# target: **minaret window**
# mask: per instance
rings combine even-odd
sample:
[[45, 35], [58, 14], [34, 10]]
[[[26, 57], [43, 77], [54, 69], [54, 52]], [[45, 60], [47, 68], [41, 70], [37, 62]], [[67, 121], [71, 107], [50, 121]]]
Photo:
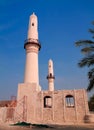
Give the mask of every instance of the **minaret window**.
[[50, 73], [50, 77], [52, 77], [52, 73]]
[[32, 26], [34, 26], [34, 23], [32, 23]]

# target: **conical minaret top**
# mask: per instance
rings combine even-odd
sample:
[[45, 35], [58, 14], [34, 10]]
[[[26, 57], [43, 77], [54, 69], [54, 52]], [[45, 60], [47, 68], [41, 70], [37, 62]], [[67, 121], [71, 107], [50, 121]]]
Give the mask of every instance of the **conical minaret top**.
[[38, 20], [36, 15], [35, 14], [34, 12], [30, 17], [29, 21], [28, 34], [27, 39], [38, 40]]

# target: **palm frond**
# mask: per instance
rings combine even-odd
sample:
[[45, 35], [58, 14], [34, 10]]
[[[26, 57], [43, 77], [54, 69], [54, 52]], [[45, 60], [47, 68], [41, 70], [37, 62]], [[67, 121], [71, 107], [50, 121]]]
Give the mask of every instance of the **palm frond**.
[[93, 26], [94, 25], [94, 21], [92, 21]]
[[74, 43], [76, 44], [74, 45], [78, 46], [82, 46], [94, 44], [94, 42], [91, 40], [80, 40]]
[[89, 29], [90, 34], [91, 33], [94, 33], [94, 29]]
[[89, 84], [87, 90], [87, 91], [91, 91], [94, 87], [94, 76], [92, 80], [89, 80]]
[[85, 53], [94, 52], [94, 46], [90, 46], [92, 47], [85, 47], [81, 49], [81, 52], [87, 54]]
[[84, 58], [78, 63], [79, 67], [82, 67], [87, 66], [88, 67], [94, 65], [94, 54], [90, 55], [89, 56]]
[[89, 84], [87, 90], [87, 91], [91, 91], [94, 87], [94, 68], [92, 68], [88, 73]]
[[88, 78], [91, 79], [92, 79], [93, 76], [94, 78], [94, 68], [92, 68], [88, 73]]
[[[79, 67], [86, 67], [84, 66], [92, 68], [91, 67], [94, 66], [94, 40], [93, 42], [94, 38], [94, 28], [91, 29], [90, 27], [89, 31], [92, 35], [93, 40], [80, 40], [75, 42], [75, 44], [77, 47], [81, 47], [81, 52], [86, 55], [84, 55], [85, 57], [81, 60], [80, 60], [79, 64], [78, 62]], [[94, 69], [93, 67], [88, 73], [89, 84], [87, 90], [88, 91], [90, 91], [93, 87], [94, 89]], [[92, 23], [94, 26], [94, 21]]]

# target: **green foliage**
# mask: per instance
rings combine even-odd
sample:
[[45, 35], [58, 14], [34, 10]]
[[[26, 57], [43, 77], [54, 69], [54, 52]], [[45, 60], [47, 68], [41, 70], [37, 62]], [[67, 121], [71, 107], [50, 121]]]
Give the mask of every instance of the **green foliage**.
[[33, 124], [25, 122], [17, 122], [16, 124], [12, 124], [12, 126], [17, 126], [30, 127], [31, 126], [41, 128], [54, 128], [51, 126], [49, 126], [45, 124]]
[[88, 103], [89, 107], [89, 110], [94, 112], [94, 94], [90, 99]]
[[[89, 31], [93, 36], [92, 35], [92, 40], [80, 40], [76, 42], [75, 41], [75, 45], [78, 47], [81, 47], [81, 53], [85, 54], [84, 55], [84, 56], [80, 61], [78, 64], [79, 67], [85, 67], [86, 66], [91, 69], [89, 70], [88, 75], [89, 83], [87, 89], [89, 91], [91, 91], [94, 87], [94, 28], [91, 29], [89, 29]], [[94, 25], [94, 20], [92, 23], [93, 27]]]
[[22, 122], [16, 122], [18, 123], [12, 125], [17, 126], [30, 126], [31, 124], [32, 123]]

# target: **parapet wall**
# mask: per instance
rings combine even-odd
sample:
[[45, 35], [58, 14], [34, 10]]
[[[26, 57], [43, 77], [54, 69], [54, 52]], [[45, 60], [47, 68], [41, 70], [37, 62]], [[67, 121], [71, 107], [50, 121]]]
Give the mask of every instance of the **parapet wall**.
[[[83, 123], [85, 118], [85, 114], [86, 116], [89, 112], [88, 108], [88, 104], [86, 90], [82, 89], [78, 90], [60, 90], [51, 92], [49, 91], [43, 91], [38, 94], [37, 98], [36, 113], [36, 121], [40, 121], [42, 123], [58, 124], [69, 123]], [[39, 120], [37, 117], [40, 117]]]
[[[84, 123], [87, 115], [89, 115], [88, 105], [87, 94], [85, 89], [73, 90], [66, 90], [48, 91], [36, 91], [36, 85], [34, 84], [19, 84], [18, 91], [17, 103], [17, 107], [15, 107], [15, 110], [8, 110], [8, 107], [0, 109], [0, 120], [6, 120], [4, 121], [11, 119], [15, 121], [15, 122], [22, 121], [39, 124], [59, 124], [61, 125], [65, 123]], [[8, 112], [11, 112], [11, 116], [9, 116]], [[2, 113], [4, 113], [4, 116], [2, 116]]]

